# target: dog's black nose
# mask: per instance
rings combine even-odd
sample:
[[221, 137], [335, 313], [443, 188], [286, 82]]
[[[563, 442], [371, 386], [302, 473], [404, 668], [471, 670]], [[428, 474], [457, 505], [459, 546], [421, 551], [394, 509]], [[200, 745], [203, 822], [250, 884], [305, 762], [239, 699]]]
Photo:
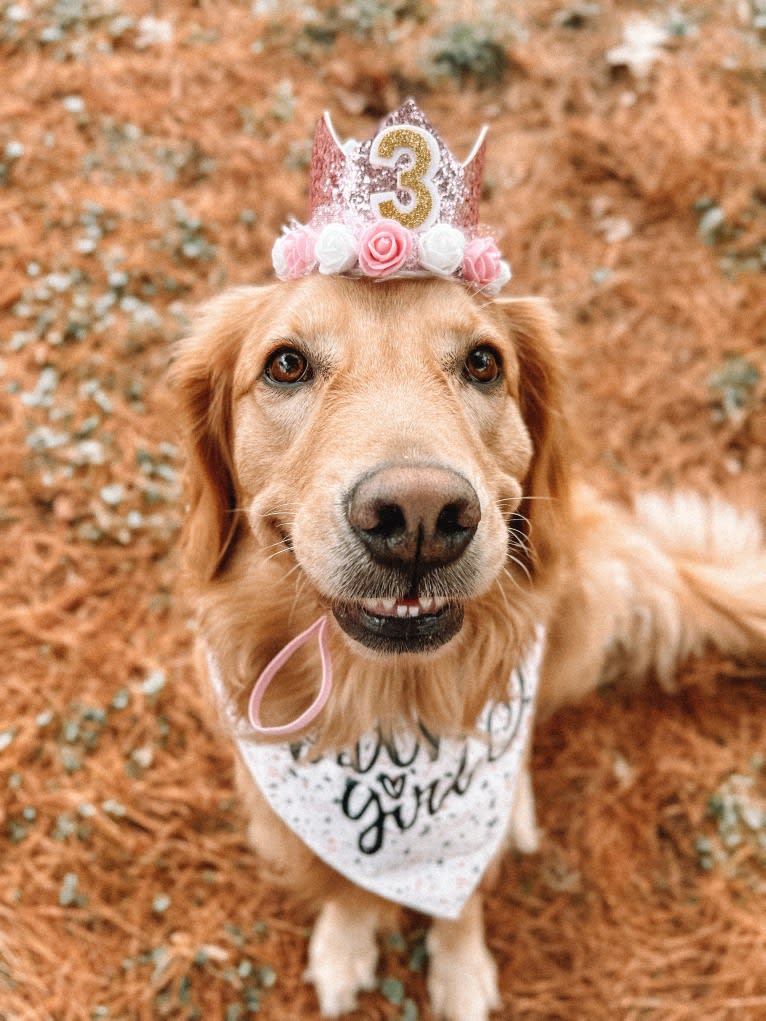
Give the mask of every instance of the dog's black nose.
[[479, 499], [473, 487], [462, 477], [450, 469], [427, 465], [394, 465], [382, 467], [359, 481], [351, 493], [347, 511], [348, 522], [377, 562], [397, 566], [415, 562], [424, 567], [442, 566], [453, 562], [463, 553], [473, 537], [481, 517]]

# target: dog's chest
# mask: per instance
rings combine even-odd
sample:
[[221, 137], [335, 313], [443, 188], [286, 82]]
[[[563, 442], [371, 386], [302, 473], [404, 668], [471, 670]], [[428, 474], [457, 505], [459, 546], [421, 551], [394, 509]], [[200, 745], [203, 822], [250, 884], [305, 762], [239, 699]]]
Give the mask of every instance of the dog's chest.
[[539, 678], [542, 634], [529, 656], [511, 675], [507, 699], [484, 707], [475, 735], [462, 739], [438, 739], [423, 728], [385, 740], [377, 732], [366, 735], [350, 750], [312, 759], [310, 741], [280, 745], [238, 740], [241, 756], [273, 810], [319, 857], [356, 884], [387, 899], [437, 917], [456, 918], [501, 845], [509, 827], [518, 777], [522, 769]]

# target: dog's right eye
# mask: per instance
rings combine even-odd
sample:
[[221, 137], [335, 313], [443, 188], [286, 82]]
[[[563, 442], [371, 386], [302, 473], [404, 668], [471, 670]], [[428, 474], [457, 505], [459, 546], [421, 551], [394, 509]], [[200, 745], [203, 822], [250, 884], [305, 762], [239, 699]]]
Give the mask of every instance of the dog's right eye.
[[282, 386], [289, 386], [308, 381], [312, 376], [310, 364], [305, 356], [296, 349], [286, 347], [280, 349], [270, 356], [264, 371], [264, 375], [269, 382]]

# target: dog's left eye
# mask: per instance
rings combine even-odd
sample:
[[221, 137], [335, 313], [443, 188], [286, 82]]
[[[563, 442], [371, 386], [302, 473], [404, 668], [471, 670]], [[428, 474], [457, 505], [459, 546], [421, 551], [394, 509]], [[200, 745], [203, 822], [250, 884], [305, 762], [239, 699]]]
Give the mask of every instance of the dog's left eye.
[[464, 373], [470, 382], [486, 385], [496, 382], [500, 377], [502, 372], [500, 356], [493, 348], [487, 345], [480, 345], [472, 350], [468, 355], [464, 364]]
[[284, 347], [280, 349], [270, 356], [264, 371], [264, 375], [269, 382], [284, 386], [305, 382], [311, 378], [311, 367], [306, 357], [296, 349]]

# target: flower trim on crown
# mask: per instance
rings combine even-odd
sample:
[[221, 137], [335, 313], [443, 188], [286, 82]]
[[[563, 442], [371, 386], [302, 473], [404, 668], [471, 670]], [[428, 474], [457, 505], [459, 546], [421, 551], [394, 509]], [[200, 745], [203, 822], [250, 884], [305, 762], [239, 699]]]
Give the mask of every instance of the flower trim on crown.
[[448, 223], [437, 223], [423, 232], [412, 231], [394, 219], [388, 218], [358, 222], [351, 226], [342, 219], [315, 218], [308, 224], [295, 223], [284, 230], [272, 248], [272, 261], [277, 277], [282, 280], [292, 280], [316, 272], [325, 275], [343, 275], [373, 278], [432, 276], [456, 279], [492, 294], [497, 293], [512, 277], [510, 266], [491, 237], [468, 233]]
[[328, 115], [319, 122], [314, 140], [310, 172], [310, 217], [306, 225], [293, 221], [277, 239], [271, 253], [276, 275], [283, 280], [293, 280], [312, 273], [377, 279], [431, 276], [453, 279], [493, 295], [511, 278], [511, 271], [493, 238], [479, 227], [478, 214], [486, 129], [482, 130], [469, 158], [460, 164], [411, 98], [384, 120], [377, 134], [369, 142], [339, 141]]

